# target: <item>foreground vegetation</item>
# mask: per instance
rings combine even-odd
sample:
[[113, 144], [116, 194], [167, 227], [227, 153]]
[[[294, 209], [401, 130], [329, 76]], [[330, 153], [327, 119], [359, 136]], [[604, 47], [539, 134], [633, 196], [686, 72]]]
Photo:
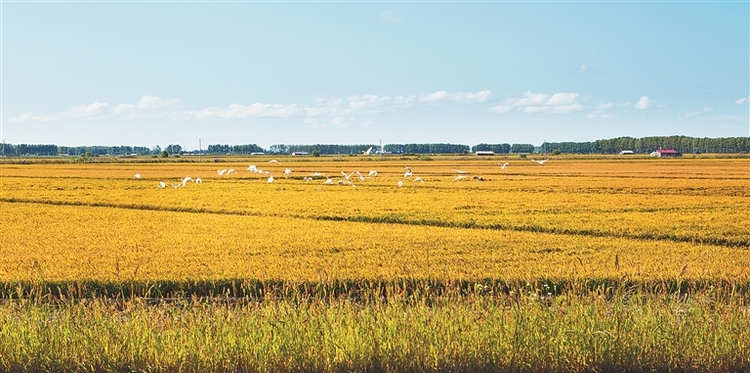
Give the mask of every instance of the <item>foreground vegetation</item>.
[[[553, 159], [542, 165], [519, 158], [332, 158], [228, 159], [215, 163], [8, 164], [0, 166], [0, 371], [387, 371], [598, 372], [621, 371], [666, 372], [741, 372], [750, 370], [750, 208], [747, 159]], [[268, 170], [276, 179], [269, 184], [268, 174], [246, 171], [250, 163]], [[353, 172], [377, 170], [379, 175], [360, 179]], [[204, 180], [172, 188], [186, 176]], [[217, 169], [237, 169], [235, 174], [218, 176]], [[406, 166], [415, 175], [404, 176]]]
[[282, 371], [388, 371], [586, 372], [635, 371], [662, 372], [737, 372], [750, 370], [750, 310], [745, 299], [722, 294], [722, 288], [692, 296], [608, 290], [577, 296], [568, 293], [549, 297], [542, 291], [512, 291], [499, 297], [478, 290], [467, 295], [450, 291], [439, 297], [392, 296], [386, 301], [353, 301], [347, 298], [329, 299], [315, 297], [258, 301], [180, 299], [149, 304], [142, 298], [119, 300], [100, 298], [84, 301], [43, 302], [23, 300], [0, 304], [0, 367], [7, 371], [238, 371], [259, 372]]

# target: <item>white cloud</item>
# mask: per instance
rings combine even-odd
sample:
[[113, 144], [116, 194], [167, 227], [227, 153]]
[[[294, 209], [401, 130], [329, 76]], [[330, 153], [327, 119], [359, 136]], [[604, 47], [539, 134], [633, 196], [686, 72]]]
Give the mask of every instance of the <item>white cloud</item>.
[[258, 118], [285, 118], [299, 114], [303, 111], [295, 104], [288, 105], [255, 103], [250, 105], [245, 105], [234, 103], [225, 108], [211, 107], [199, 111], [191, 112], [193, 119], [235, 119]]
[[491, 107], [486, 110], [492, 113], [502, 114], [507, 113], [511, 110], [511, 106], [500, 105], [496, 105], [498, 106]]
[[579, 95], [576, 93], [556, 93], [547, 101], [547, 105], [555, 106], [570, 105], [575, 104], [576, 100]]
[[579, 111], [584, 109], [583, 103], [578, 102], [579, 94], [575, 93], [560, 92], [551, 95], [545, 94], [538, 94], [530, 92], [526, 92], [523, 96], [506, 100], [504, 103], [487, 109], [489, 112], [502, 114], [508, 112], [514, 107], [517, 112], [521, 112], [529, 114], [541, 113], [550, 114], [565, 114]]
[[385, 23], [394, 23], [392, 24], [398, 23], [401, 21], [401, 17], [397, 15], [391, 10], [388, 10], [384, 11], [380, 14], [379, 21]]
[[583, 63], [579, 68], [579, 73], [581, 74], [585, 73], [589, 71], [589, 68], [587, 64], [585, 63]]
[[67, 113], [68, 116], [78, 118], [94, 119], [99, 118], [106, 115], [110, 109], [110, 105], [106, 103], [95, 102], [95, 103], [88, 105], [82, 105], [74, 107]]
[[701, 109], [701, 110], [689, 112], [683, 116], [687, 118], [696, 117], [706, 113], [710, 113], [714, 111], [715, 110], [711, 107], [705, 107]]
[[734, 104], [735, 105], [740, 106], [738, 105], [743, 105], [749, 102], [750, 102], [750, 97], [744, 97], [735, 101]]
[[640, 110], [644, 110], [649, 108], [653, 106], [653, 100], [650, 99], [646, 96], [641, 96], [634, 106], [634, 108]]
[[141, 98], [137, 104], [137, 109], [148, 110], [154, 110], [163, 108], [175, 105], [181, 101], [179, 99], [175, 99], [165, 100], [155, 96], [148, 96], [146, 95]]
[[438, 91], [433, 93], [421, 95], [419, 99], [420, 102], [431, 103], [437, 103], [448, 102], [465, 104], [476, 103], [481, 103], [485, 102], [491, 97], [491, 90], [483, 90], [475, 93], [473, 92], [459, 92], [450, 94], [445, 91]]
[[30, 123], [35, 122], [39, 123], [48, 122], [54, 122], [57, 118], [49, 116], [45, 116], [40, 114], [36, 114], [29, 112], [20, 115], [16, 117], [11, 118], [7, 121], [10, 123]]

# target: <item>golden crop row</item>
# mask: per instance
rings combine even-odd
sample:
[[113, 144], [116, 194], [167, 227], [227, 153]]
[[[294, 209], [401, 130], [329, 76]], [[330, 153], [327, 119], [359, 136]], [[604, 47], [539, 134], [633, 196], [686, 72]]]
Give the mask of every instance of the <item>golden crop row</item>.
[[357, 279], [436, 278], [449, 279], [518, 278], [522, 279], [604, 277], [639, 279], [692, 278], [747, 280], [750, 257], [745, 250], [717, 246], [670, 242], [477, 229], [430, 227], [394, 224], [375, 224], [305, 219], [141, 210], [101, 207], [61, 206], [18, 203], [1, 203], [3, 228], [0, 232], [0, 281], [21, 280], [175, 280], [243, 278], [301, 280], [334, 279]]

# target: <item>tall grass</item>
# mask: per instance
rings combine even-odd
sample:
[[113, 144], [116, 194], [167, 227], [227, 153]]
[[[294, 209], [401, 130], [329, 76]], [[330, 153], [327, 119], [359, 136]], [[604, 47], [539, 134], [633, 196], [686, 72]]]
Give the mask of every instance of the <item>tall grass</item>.
[[356, 301], [343, 297], [338, 299], [281, 297], [262, 301], [183, 298], [152, 304], [139, 297], [126, 299], [104, 298], [50, 301], [22, 299], [0, 303], [0, 369], [7, 371], [133, 371], [170, 372], [174, 371], [327, 372], [475, 371], [480, 372], [623, 372], [738, 372], [750, 370], [750, 310], [745, 297], [720, 297], [708, 290], [688, 295], [619, 290], [594, 292], [578, 296], [574, 292], [553, 296], [538, 290], [534, 291], [514, 290], [501, 296], [484, 296], [480, 287], [474, 293], [450, 292], [434, 298], [392, 297], [387, 301]]

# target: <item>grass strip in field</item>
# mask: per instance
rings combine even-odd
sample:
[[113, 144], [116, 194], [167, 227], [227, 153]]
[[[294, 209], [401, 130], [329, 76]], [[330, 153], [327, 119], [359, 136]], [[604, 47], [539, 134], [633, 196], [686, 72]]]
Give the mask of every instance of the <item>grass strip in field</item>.
[[57, 302], [61, 301], [99, 298], [120, 301], [137, 298], [172, 301], [198, 298], [214, 301], [255, 302], [287, 300], [307, 302], [316, 301], [352, 301], [362, 303], [387, 303], [391, 300], [415, 302], [432, 302], [438, 299], [461, 299], [472, 298], [503, 299], [514, 294], [536, 294], [543, 297], [600, 295], [609, 298], [616, 294], [645, 294], [664, 297], [678, 296], [686, 298], [696, 296], [711, 296], [717, 301], [731, 299], [750, 305], [750, 281], [732, 281], [724, 279], [707, 279], [687, 280], [678, 278], [644, 281], [621, 278], [598, 278], [564, 279], [547, 278], [527, 279], [511, 278], [507, 279], [491, 278], [476, 280], [457, 280], [406, 278], [394, 280], [362, 279], [340, 279], [313, 281], [237, 279], [175, 281], [171, 280], [149, 281], [12, 281], [0, 282], [0, 300], [27, 300]]

